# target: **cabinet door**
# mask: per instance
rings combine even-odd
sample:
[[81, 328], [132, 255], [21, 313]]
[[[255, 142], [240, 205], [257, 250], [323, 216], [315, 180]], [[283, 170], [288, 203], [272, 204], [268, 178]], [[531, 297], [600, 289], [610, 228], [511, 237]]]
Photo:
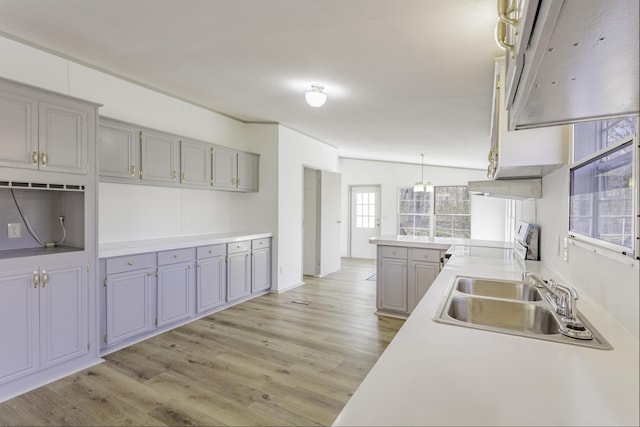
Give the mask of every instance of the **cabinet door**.
[[209, 144], [193, 141], [189, 141], [181, 140], [180, 145], [181, 175], [181, 183], [193, 186], [206, 187], [210, 187], [211, 175], [211, 145]]
[[33, 169], [38, 169], [38, 123], [37, 119], [38, 104], [36, 99], [13, 91], [5, 90], [0, 84], [0, 167], [15, 167]]
[[121, 178], [129, 181], [138, 179], [139, 159], [140, 152], [138, 135], [138, 131], [134, 128], [122, 124], [101, 120], [99, 128], [98, 143], [99, 173], [100, 177], [106, 177]]
[[223, 147], [213, 146], [212, 165], [213, 188], [224, 189], [236, 189], [237, 165], [237, 151]]
[[109, 346], [113, 344], [154, 329], [155, 303], [154, 293], [156, 281], [154, 270], [145, 269], [136, 271], [113, 274], [107, 276], [106, 295], [106, 339]]
[[147, 181], [153, 181], [167, 183], [178, 183], [179, 151], [179, 140], [172, 135], [147, 130], [143, 130], [141, 137], [141, 179]]
[[246, 253], [240, 253], [228, 255], [227, 272], [227, 284], [228, 288], [227, 293], [227, 300], [232, 301], [240, 299], [250, 294], [250, 270], [249, 255]]
[[423, 262], [412, 262], [411, 264], [408, 287], [410, 294], [409, 311], [413, 311], [415, 307], [422, 298], [433, 282], [439, 273], [440, 268], [439, 263]]
[[194, 304], [192, 300], [195, 298], [195, 276], [193, 273], [193, 262], [189, 262], [158, 267], [157, 302], [157, 326], [162, 326], [188, 318], [193, 315]]
[[68, 266], [42, 267], [40, 271], [40, 321], [41, 365], [44, 368], [84, 355], [88, 353], [88, 296], [87, 292], [88, 274], [85, 265], [72, 265]]
[[39, 365], [38, 351], [39, 347], [38, 322], [38, 302], [39, 292], [38, 285], [34, 286], [34, 277], [38, 275], [38, 271], [27, 271], [16, 273], [0, 273], [0, 341], [2, 348], [0, 352], [0, 384], [11, 381], [19, 377], [33, 373], [38, 369]]
[[252, 281], [251, 292], [254, 293], [268, 290], [271, 286], [271, 274], [270, 249], [265, 249], [263, 250], [257, 250], [252, 252], [252, 266], [251, 271]]
[[238, 174], [237, 183], [238, 189], [245, 191], [258, 191], [259, 173], [259, 156], [252, 153], [239, 152], [237, 156], [237, 176]]
[[88, 167], [88, 116], [91, 110], [83, 105], [60, 99], [61, 100], [39, 101], [39, 169], [60, 172], [86, 174]]
[[224, 256], [212, 258], [197, 261], [197, 305], [196, 312], [201, 313], [212, 309], [224, 304], [226, 300], [226, 265], [224, 261]]
[[407, 267], [406, 260], [398, 259], [382, 258], [381, 263], [378, 291], [379, 299], [378, 304], [380, 309], [385, 310], [389, 310], [406, 313], [408, 308], [407, 299]]

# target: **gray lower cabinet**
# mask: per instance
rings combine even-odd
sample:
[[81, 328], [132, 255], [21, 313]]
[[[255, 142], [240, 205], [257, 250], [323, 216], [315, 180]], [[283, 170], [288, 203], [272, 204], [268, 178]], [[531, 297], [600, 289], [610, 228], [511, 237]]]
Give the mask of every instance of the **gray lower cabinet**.
[[140, 178], [144, 181], [162, 183], [163, 185], [179, 183], [178, 177], [180, 165], [180, 142], [179, 138], [173, 135], [161, 132], [146, 129], [141, 131], [141, 163]]
[[196, 297], [196, 313], [202, 313], [224, 305], [226, 301], [226, 244], [213, 245], [200, 247], [197, 248]]
[[0, 340], [2, 347], [0, 354], [0, 385], [36, 372], [88, 354], [89, 350], [88, 311], [88, 300], [87, 287], [88, 279], [87, 264], [79, 264], [40, 266], [25, 271], [5, 272], [0, 273]]
[[250, 255], [251, 241], [241, 241], [227, 244], [227, 301], [231, 302], [240, 300], [250, 295], [251, 291], [251, 265], [249, 255]]
[[195, 248], [188, 248], [158, 252], [157, 314], [157, 326], [160, 327], [193, 317], [195, 310], [196, 274], [194, 270], [195, 258]]
[[440, 261], [441, 251], [437, 249], [421, 248], [410, 248], [394, 246], [383, 246], [378, 246], [377, 281], [377, 312], [381, 314], [400, 315], [405, 316], [410, 314], [431, 285], [440, 271]]
[[95, 105], [70, 98], [45, 94], [36, 90], [0, 80], [0, 167], [7, 167], [79, 174], [86, 174], [89, 168], [88, 155], [89, 126], [94, 123]]
[[106, 259], [106, 277], [103, 283], [105, 290], [105, 298], [106, 326], [103, 339], [104, 344], [109, 346], [152, 331], [155, 327], [154, 323], [156, 310], [156, 253], [147, 253]]
[[99, 124], [98, 143], [99, 173], [101, 177], [117, 178], [127, 181], [137, 181], [139, 178], [140, 158], [140, 147], [139, 132], [135, 127], [119, 122], [101, 119]]
[[408, 305], [407, 280], [407, 264], [406, 259], [396, 258], [381, 258], [377, 277], [378, 283], [378, 311], [384, 311], [397, 312], [403, 314], [407, 312]]
[[[103, 283], [100, 299], [100, 333], [104, 335], [100, 349], [107, 352], [112, 348], [116, 349], [156, 332], [180, 325], [224, 307], [267, 292], [271, 286], [271, 237], [241, 241], [114, 257], [100, 260], [100, 277]], [[21, 336], [29, 336], [25, 331], [21, 331]]]
[[262, 239], [257, 239], [252, 241], [251, 270], [251, 293], [263, 292], [269, 290], [271, 286], [271, 259], [270, 238], [266, 238]]

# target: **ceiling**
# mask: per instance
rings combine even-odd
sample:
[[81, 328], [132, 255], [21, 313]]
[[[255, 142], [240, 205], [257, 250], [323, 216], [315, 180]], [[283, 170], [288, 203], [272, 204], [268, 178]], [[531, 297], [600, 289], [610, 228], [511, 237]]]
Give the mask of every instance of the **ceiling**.
[[[486, 169], [491, 111], [493, 58], [502, 54], [494, 41], [493, 31], [497, 20], [495, 0], [54, 0], [0, 0], [0, 33], [226, 115], [246, 122], [276, 122], [336, 147], [340, 157], [420, 163], [420, 153], [425, 153], [425, 164]], [[329, 99], [322, 108], [307, 107], [303, 96], [312, 83], [323, 83]]]

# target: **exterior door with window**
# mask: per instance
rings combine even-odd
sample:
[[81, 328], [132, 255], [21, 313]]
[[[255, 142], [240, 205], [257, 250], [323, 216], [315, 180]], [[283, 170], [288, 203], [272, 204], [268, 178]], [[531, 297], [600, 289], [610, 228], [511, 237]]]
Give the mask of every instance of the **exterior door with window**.
[[353, 186], [350, 193], [351, 205], [350, 230], [350, 257], [357, 258], [376, 259], [376, 245], [369, 244], [368, 239], [380, 235], [380, 186]]

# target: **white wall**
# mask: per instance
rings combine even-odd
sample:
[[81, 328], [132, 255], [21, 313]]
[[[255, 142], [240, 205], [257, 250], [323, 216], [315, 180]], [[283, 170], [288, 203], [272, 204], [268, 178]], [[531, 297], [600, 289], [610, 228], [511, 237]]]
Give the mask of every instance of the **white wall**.
[[568, 233], [569, 185], [569, 175], [568, 166], [565, 166], [543, 178], [543, 198], [537, 202], [537, 221], [541, 227], [541, 261], [562, 279], [572, 284], [612, 315], [627, 329], [638, 338], [640, 334], [640, 320], [639, 316], [640, 304], [640, 279], [639, 262], [620, 255], [616, 260], [603, 256], [581, 247], [570, 245], [569, 250], [568, 262], [563, 261], [562, 254], [557, 255], [556, 236], [566, 237]]
[[[346, 257], [348, 253], [349, 211], [349, 187], [355, 185], [380, 185], [381, 191], [381, 235], [397, 235], [397, 192], [399, 187], [410, 186], [421, 179], [421, 165], [340, 158], [340, 165], [342, 176], [342, 219], [342, 237], [341, 254]], [[505, 203], [503, 199], [489, 198], [484, 198], [479, 202], [481, 208], [472, 208], [472, 238], [491, 240], [504, 240], [504, 223]], [[444, 167], [424, 165], [424, 181], [430, 181], [435, 185], [465, 185], [471, 180], [479, 180], [486, 179], [486, 171], [482, 170]], [[476, 202], [477, 197], [473, 197], [472, 204]]]
[[277, 246], [278, 258], [278, 292], [302, 284], [302, 266], [303, 262], [302, 253], [302, 219], [304, 172], [304, 166], [333, 172], [337, 172], [338, 161], [337, 150], [333, 147], [283, 126], [279, 126], [278, 173], [278, 242]]

